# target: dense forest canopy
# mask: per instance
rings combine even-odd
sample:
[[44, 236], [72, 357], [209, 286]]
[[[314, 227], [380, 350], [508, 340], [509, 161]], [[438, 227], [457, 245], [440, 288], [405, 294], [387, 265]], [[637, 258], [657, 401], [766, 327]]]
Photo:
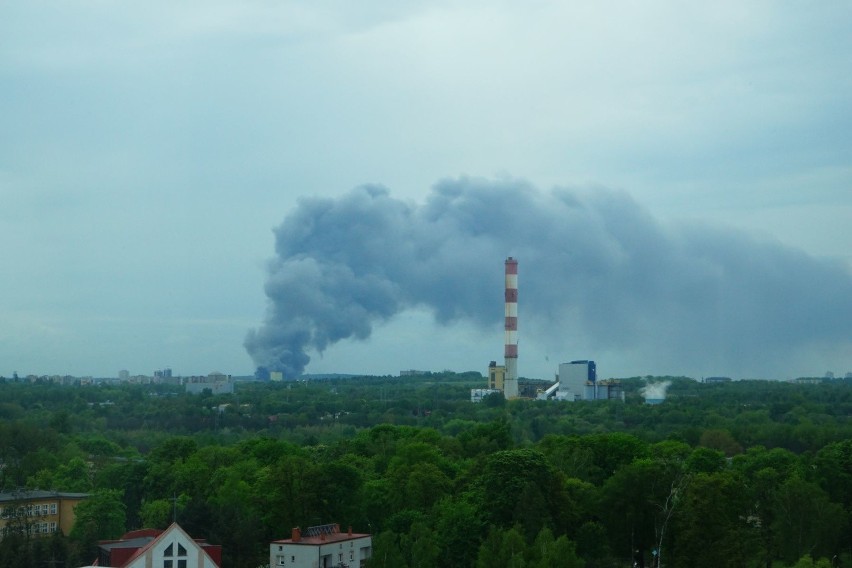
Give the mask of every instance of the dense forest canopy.
[[[283, 383], [239, 383], [234, 395], [187, 394], [175, 385], [64, 386], [0, 380], [0, 485], [5, 492], [38, 488], [92, 493], [78, 508], [78, 522], [72, 534], [38, 539], [12, 534], [0, 540], [0, 568], [43, 564], [79, 566], [92, 561], [95, 542], [140, 527], [164, 528], [175, 518], [192, 535], [223, 545], [223, 566], [254, 568], [268, 563], [268, 542], [289, 536], [289, 529], [333, 522], [375, 535], [371, 567], [621, 567], [635, 561], [665, 566], [724, 567], [852, 565], [852, 383], [842, 380], [805, 384], [746, 380], [712, 385], [675, 377], [622, 379], [626, 400], [573, 403], [487, 397], [482, 404], [471, 404], [468, 391], [484, 383], [479, 373], [444, 373], [410, 377], [369, 377]], [[646, 405], [640, 393], [648, 382], [670, 381], [665, 403]]]

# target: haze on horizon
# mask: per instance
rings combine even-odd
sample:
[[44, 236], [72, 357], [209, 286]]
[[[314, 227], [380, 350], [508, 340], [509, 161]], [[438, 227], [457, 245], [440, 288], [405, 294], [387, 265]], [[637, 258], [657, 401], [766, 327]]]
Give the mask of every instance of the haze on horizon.
[[[570, 195], [585, 213], [543, 235], [494, 233], [470, 272], [483, 278], [451, 282], [478, 287], [468, 306], [464, 294], [435, 299], [409, 288], [393, 291], [394, 308], [371, 319], [368, 332], [307, 344], [308, 372], [398, 373], [401, 368], [479, 370], [502, 354], [501, 262], [516, 251], [521, 260], [521, 375], [549, 379], [562, 359], [594, 358], [603, 376], [670, 374], [790, 377], [852, 371], [850, 288], [852, 255], [852, 74], [850, 68], [852, 5], [838, 1], [809, 6], [751, 1], [686, 6], [676, 3], [522, 2], [296, 2], [95, 4], [72, 0], [61, 4], [12, 0], [0, 20], [0, 264], [0, 373], [115, 376], [120, 368], [143, 374], [168, 366], [179, 374], [251, 374], [255, 364], [243, 346], [247, 333], [268, 326], [266, 287], [277, 266], [293, 260], [273, 248], [285, 232], [294, 254], [331, 267], [327, 253], [291, 236], [319, 202], [344, 210], [365, 187], [383, 188], [384, 202], [420, 220], [450, 185], [481, 206], [444, 245], [455, 262], [469, 259], [467, 233], [491, 211], [518, 202], [537, 221], [559, 218], [558, 195]], [[570, 280], [575, 271], [541, 265], [557, 234], [579, 239], [582, 225], [596, 230], [601, 239], [564, 244], [565, 249], [617, 260], [615, 245], [630, 245], [622, 261], [601, 267], [611, 289], [569, 285], [553, 319], [535, 301], [542, 273]], [[656, 273], [668, 275], [678, 301], [662, 302], [666, 289], [635, 271], [646, 262], [661, 262]], [[611, 223], [625, 217], [654, 242], [619, 237]], [[700, 300], [704, 292], [741, 301], [714, 309]], [[383, 282], [401, 287], [410, 275], [391, 274]], [[344, 234], [335, 246], [342, 250], [360, 241]], [[355, 264], [355, 254], [333, 260], [340, 269]], [[496, 321], [487, 296], [496, 281]], [[592, 305], [606, 320], [584, 313]], [[320, 235], [301, 227], [316, 245]]]

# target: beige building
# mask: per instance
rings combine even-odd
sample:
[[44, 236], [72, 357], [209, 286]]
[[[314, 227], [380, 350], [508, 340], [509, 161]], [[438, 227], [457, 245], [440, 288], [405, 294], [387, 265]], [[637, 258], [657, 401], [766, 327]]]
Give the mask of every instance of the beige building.
[[506, 373], [506, 366], [498, 366], [495, 361], [491, 361], [488, 368], [488, 389], [494, 389], [502, 391], [504, 390], [504, 384]]
[[26, 533], [32, 535], [46, 535], [58, 532], [68, 535], [73, 527], [75, 519], [75, 507], [90, 495], [83, 493], [68, 493], [51, 491], [31, 490], [21, 490], [8, 493], [0, 493], [0, 537], [12, 533]]

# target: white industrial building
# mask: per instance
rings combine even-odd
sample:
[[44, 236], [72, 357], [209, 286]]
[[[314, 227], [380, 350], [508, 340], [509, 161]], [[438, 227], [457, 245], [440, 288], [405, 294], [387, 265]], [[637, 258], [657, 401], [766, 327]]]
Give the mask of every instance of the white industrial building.
[[588, 396], [590, 386], [594, 391], [594, 386], [596, 382], [596, 365], [594, 361], [584, 360], [579, 360], [566, 363], [560, 363], [558, 370], [558, 374], [559, 386], [553, 397], [559, 400], [575, 401], [584, 400], [593, 400], [597, 398], [596, 396]]
[[471, 389], [471, 402], [476, 403], [482, 402], [483, 398], [491, 394], [496, 394], [498, 393], [502, 395], [503, 390], [497, 389]]
[[594, 361], [588, 360], [578, 360], [567, 363], [560, 363], [559, 368], [557, 382], [549, 388], [538, 395], [539, 399], [545, 400], [549, 398], [571, 402], [578, 401], [607, 400], [615, 399], [624, 400], [624, 394], [619, 382], [612, 380], [598, 381], [597, 376], [596, 365]]
[[370, 534], [352, 533], [351, 526], [347, 533], [342, 533], [338, 524], [330, 524], [307, 528], [303, 533], [299, 528], [292, 529], [291, 539], [273, 541], [270, 545], [270, 568], [278, 567], [295, 568], [359, 568], [365, 565], [372, 552], [372, 539]]

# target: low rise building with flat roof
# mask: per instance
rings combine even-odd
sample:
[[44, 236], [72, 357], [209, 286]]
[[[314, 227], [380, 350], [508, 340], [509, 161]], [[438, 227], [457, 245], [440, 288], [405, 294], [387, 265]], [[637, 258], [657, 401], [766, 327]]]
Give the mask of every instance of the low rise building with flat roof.
[[291, 538], [273, 541], [270, 545], [270, 568], [359, 568], [365, 566], [367, 559], [372, 555], [372, 538], [370, 534], [360, 533], [353, 533], [351, 528], [346, 532], [341, 532], [338, 523], [311, 527], [303, 531], [299, 528], [292, 529]]

